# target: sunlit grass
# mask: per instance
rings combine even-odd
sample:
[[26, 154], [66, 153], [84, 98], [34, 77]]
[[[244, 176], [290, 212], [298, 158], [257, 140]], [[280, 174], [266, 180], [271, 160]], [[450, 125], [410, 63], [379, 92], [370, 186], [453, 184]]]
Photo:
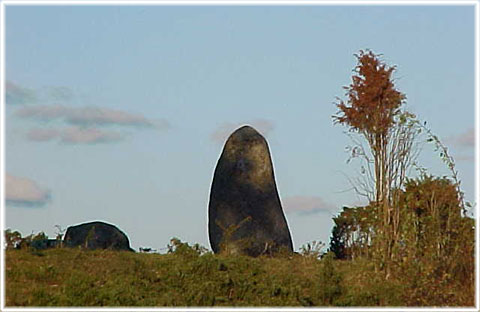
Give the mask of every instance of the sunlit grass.
[[[428, 292], [433, 290], [423, 280], [422, 289], [415, 289], [400, 279], [383, 280], [383, 276], [374, 272], [374, 267], [365, 260], [353, 261], [339, 261], [327, 256], [320, 260], [315, 257], [296, 254], [254, 258], [243, 256], [226, 256], [207, 253], [201, 254], [185, 244], [183, 248], [178, 248], [175, 252], [167, 254], [146, 254], [107, 250], [53, 249], [41, 251], [21, 250], [6, 250], [6, 306], [324, 306], [328, 305], [339, 306], [395, 306], [416, 305], [411, 297], [421, 291]], [[448, 305], [473, 305], [473, 293], [469, 296], [447, 287], [442, 288], [437, 285], [435, 291], [445, 292], [450, 291]], [[438, 302], [431, 302], [429, 295], [423, 305], [443, 305]]]

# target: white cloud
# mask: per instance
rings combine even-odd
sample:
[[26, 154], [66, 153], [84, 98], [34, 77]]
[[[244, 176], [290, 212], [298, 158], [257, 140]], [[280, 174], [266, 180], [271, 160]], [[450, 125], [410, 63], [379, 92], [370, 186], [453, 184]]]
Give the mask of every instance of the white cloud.
[[474, 128], [470, 128], [462, 133], [446, 138], [447, 143], [458, 148], [457, 155], [454, 156], [455, 160], [460, 161], [465, 161], [469, 162], [474, 161], [474, 155], [473, 148], [475, 147], [476, 139], [475, 132]]
[[74, 96], [73, 91], [69, 87], [63, 86], [54, 86], [46, 87], [38, 89], [33, 89], [22, 86], [17, 84], [10, 81], [6, 81], [5, 85], [6, 97], [6, 104], [28, 104], [36, 102], [51, 101], [62, 101], [60, 102], [70, 101]]
[[125, 135], [116, 131], [107, 131], [95, 128], [71, 127], [59, 129], [45, 128], [36, 128], [32, 129], [27, 133], [26, 138], [31, 141], [40, 142], [57, 141], [61, 143], [74, 144], [88, 144], [111, 143], [120, 141], [124, 139]]
[[470, 154], [472, 155], [463, 155], [455, 156], [455, 160], [462, 161], [471, 162], [475, 160], [475, 158], [474, 154]]
[[335, 206], [326, 202], [322, 198], [314, 196], [291, 196], [293, 197], [288, 197], [283, 200], [282, 199], [284, 211], [287, 213], [311, 214], [318, 213], [333, 213], [335, 210]]
[[148, 119], [141, 115], [133, 114], [118, 110], [109, 109], [93, 107], [84, 107], [86, 108], [75, 109], [71, 109], [66, 117], [66, 121], [73, 124], [82, 125], [106, 125], [111, 124], [131, 126], [145, 126], [150, 127], [154, 125]]
[[74, 95], [73, 91], [68, 87], [64, 86], [51, 86], [46, 89], [47, 95], [49, 99], [57, 101], [69, 101], [73, 99]]
[[48, 121], [65, 117], [69, 114], [70, 109], [64, 106], [60, 105], [52, 105], [50, 106], [42, 106], [26, 107], [22, 108], [16, 112], [16, 115], [23, 118], [30, 118], [44, 121]]
[[451, 138], [450, 140], [455, 144], [458, 146], [465, 147], [474, 147], [475, 145], [475, 133], [473, 128], [471, 128], [466, 131], [458, 135]]
[[80, 108], [68, 107], [61, 105], [48, 105], [46, 106], [24, 107], [17, 112], [17, 116], [24, 118], [30, 118], [43, 121], [62, 120], [70, 124], [80, 126], [92, 126], [115, 125], [125, 126], [146, 127], [156, 127], [160, 129], [164, 129], [168, 127], [168, 123], [164, 120], [156, 121], [152, 121], [142, 115], [129, 113], [124, 111], [106, 108], [94, 107], [82, 107]]
[[6, 190], [5, 197], [7, 204], [23, 206], [42, 206], [46, 204], [50, 198], [50, 194], [49, 191], [41, 187], [34, 181], [30, 179], [22, 177], [17, 177], [10, 175], [7, 173], [5, 177], [5, 192]]
[[269, 133], [274, 129], [274, 125], [271, 121], [264, 119], [256, 119], [249, 122], [228, 123], [229, 122], [221, 124], [211, 135], [210, 138], [215, 142], [221, 144], [225, 142], [229, 135], [233, 133], [233, 131], [240, 127], [244, 125], [250, 125], [258, 131], [264, 136], [268, 136]]
[[27, 139], [31, 141], [37, 141], [39, 142], [50, 141], [59, 136], [59, 131], [54, 129], [46, 128], [35, 128], [30, 130], [27, 134]]
[[19, 105], [27, 104], [33, 102], [37, 101], [37, 95], [35, 91], [31, 89], [18, 85], [9, 81], [6, 81], [5, 86], [6, 104]]
[[88, 128], [72, 127], [64, 130], [60, 135], [61, 141], [62, 143], [77, 144], [90, 144], [105, 143], [116, 142], [124, 139], [123, 135], [117, 132], [111, 131], [106, 131], [94, 128]]

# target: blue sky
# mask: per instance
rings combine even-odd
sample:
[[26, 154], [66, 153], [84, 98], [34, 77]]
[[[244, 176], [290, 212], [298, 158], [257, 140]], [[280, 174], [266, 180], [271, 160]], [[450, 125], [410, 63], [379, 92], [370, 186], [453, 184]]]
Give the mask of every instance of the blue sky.
[[[53, 237], [56, 223], [63, 227], [88, 221], [101, 220], [114, 224], [127, 233], [134, 248], [142, 247], [163, 248], [173, 236], [208, 247], [207, 210], [211, 178], [225, 139], [236, 127], [248, 122], [263, 133], [270, 145], [277, 184], [296, 249], [313, 240], [328, 242], [334, 215], [345, 205], [360, 204], [362, 200], [350, 188], [347, 176], [354, 177], [359, 164], [348, 163], [345, 148], [350, 142], [343, 127], [333, 124], [331, 116], [336, 113], [335, 98], [344, 94], [343, 86], [348, 85], [356, 62], [353, 54], [364, 48], [382, 54], [387, 64], [396, 65], [397, 88], [407, 96], [406, 107], [429, 125], [448, 147], [456, 162], [467, 200], [474, 201], [474, 54], [474, 6], [110, 6], [8, 6], [6, 10], [6, 63], [5, 146], [6, 190], [5, 225], [24, 234], [43, 231]], [[425, 145], [419, 162], [434, 175], [447, 175], [448, 171], [430, 147]]]

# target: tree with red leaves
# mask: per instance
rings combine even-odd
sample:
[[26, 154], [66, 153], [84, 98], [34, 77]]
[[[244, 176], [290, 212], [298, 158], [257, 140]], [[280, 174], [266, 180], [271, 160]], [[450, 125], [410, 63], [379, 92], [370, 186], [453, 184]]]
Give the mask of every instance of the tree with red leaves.
[[383, 268], [394, 256], [392, 252], [398, 240], [400, 219], [400, 209], [398, 203], [398, 192], [394, 191], [401, 189], [405, 181], [407, 171], [413, 164], [418, 152], [415, 141], [418, 130], [414, 115], [401, 109], [407, 97], [396, 89], [392, 75], [397, 67], [389, 66], [371, 51], [366, 50], [355, 55], [358, 63], [354, 70], [351, 84], [345, 87], [347, 100], [337, 99], [336, 107], [340, 110], [333, 118], [335, 123], [348, 126], [351, 132], [358, 134], [366, 140], [368, 149], [356, 141], [357, 145], [352, 151], [352, 157], [362, 156], [366, 163], [367, 178], [372, 180], [362, 184], [364, 189], [373, 188], [373, 190], [365, 190], [371, 202], [372, 211], [377, 217], [378, 221], [376, 237], [377, 241], [377, 253], [381, 256]]

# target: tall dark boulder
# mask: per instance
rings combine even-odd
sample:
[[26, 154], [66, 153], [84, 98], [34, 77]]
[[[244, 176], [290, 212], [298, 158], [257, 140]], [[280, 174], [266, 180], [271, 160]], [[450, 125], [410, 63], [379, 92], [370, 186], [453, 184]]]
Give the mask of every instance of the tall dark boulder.
[[64, 239], [64, 246], [69, 247], [75, 247], [80, 246], [89, 249], [106, 249], [123, 250], [134, 251], [130, 247], [128, 237], [120, 230], [116, 226], [98, 221], [86, 223], [68, 227]]
[[230, 135], [225, 145], [215, 170], [211, 189], [209, 205], [209, 238], [212, 249], [216, 253], [222, 252], [243, 254], [254, 256], [277, 251], [282, 247], [289, 251], [293, 251], [293, 246], [288, 226], [282, 208], [275, 181], [272, 163], [267, 142], [263, 136], [250, 126], [243, 126]]

